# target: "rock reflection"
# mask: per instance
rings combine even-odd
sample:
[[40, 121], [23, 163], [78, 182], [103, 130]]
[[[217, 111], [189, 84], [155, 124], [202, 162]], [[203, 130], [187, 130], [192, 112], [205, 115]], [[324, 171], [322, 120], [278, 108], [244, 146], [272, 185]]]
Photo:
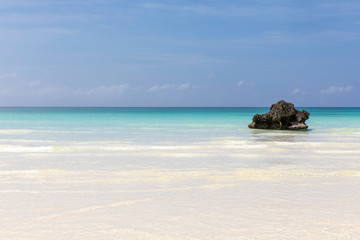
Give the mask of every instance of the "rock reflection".
[[250, 131], [252, 135], [252, 138], [254, 142], [303, 142], [308, 140], [308, 135], [311, 130], [304, 130], [294, 131], [290, 130], [288, 131], [284, 130], [278, 131], [280, 130], [273, 130], [255, 129], [251, 129]]

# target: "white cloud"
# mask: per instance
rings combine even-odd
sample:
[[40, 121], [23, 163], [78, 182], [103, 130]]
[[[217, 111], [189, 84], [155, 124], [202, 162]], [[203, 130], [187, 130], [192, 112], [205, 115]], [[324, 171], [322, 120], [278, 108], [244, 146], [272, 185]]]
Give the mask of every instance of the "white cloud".
[[147, 89], [148, 92], [152, 92], [165, 90], [170, 89], [176, 88], [180, 91], [186, 90], [186, 89], [190, 88], [191, 84], [189, 83], [185, 83], [178, 85], [179, 86], [172, 84], [156, 85], [153, 86]]
[[190, 86], [190, 84], [188, 83], [184, 83], [186, 84], [181, 84], [178, 88], [178, 90], [185, 90], [189, 88]]
[[323, 94], [330, 94], [346, 92], [353, 91], [355, 88], [353, 86], [349, 85], [347, 86], [330, 86], [329, 88], [321, 90], [320, 93]]
[[300, 88], [296, 88], [292, 91], [291, 95], [306, 95], [306, 92], [300, 89]]
[[60, 98], [72, 96], [81, 97], [107, 98], [113, 98], [122, 95], [128, 88], [128, 84], [120, 84], [122, 85], [105, 86], [103, 85], [92, 88], [72, 88], [68, 86], [45, 85], [39, 88], [35, 88], [35, 84], [33, 88], [26, 89], [22, 89], [25, 93], [30, 95], [49, 96]]
[[241, 80], [235, 84], [239, 87], [246, 87], [244, 86], [248, 87], [252, 87], [256, 86], [256, 83], [253, 81], [247, 81]]
[[86, 94], [84, 95], [103, 97], [108, 97], [117, 96], [122, 94], [127, 90], [129, 86], [126, 84], [122, 84], [120, 85], [108, 86], [104, 86], [104, 85], [93, 88], [83, 91], [79, 91], [80, 95]]
[[295, 88], [291, 94], [292, 95], [294, 95], [300, 93], [301, 89], [299, 88]]
[[150, 92], [162, 90], [169, 89], [174, 87], [174, 85], [170, 84], [166, 84], [159, 86], [160, 85], [155, 85], [149, 88], [148, 91]]
[[239, 87], [244, 85], [245, 82], [242, 80], [238, 82], [237, 85], [238, 87], [239, 85]]

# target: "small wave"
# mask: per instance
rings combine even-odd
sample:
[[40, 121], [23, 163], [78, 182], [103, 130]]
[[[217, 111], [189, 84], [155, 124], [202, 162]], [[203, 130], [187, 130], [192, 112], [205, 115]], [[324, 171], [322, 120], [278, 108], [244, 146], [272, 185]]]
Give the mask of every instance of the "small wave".
[[323, 154], [359, 154], [356, 156], [360, 156], [360, 150], [318, 150], [315, 152]]
[[26, 134], [34, 132], [36, 132], [36, 130], [24, 129], [1, 129], [0, 132], [0, 134], [6, 135], [11, 134]]
[[0, 152], [11, 152], [24, 153], [43, 152], [52, 152], [54, 151], [54, 147], [50, 146], [35, 146], [37, 147], [23, 146], [5, 145], [1, 145], [0, 148]]
[[64, 212], [59, 214], [55, 214], [38, 218], [40, 220], [46, 220], [59, 217], [63, 217], [67, 215], [75, 215], [92, 211], [109, 208], [113, 208], [117, 207], [126, 206], [142, 203], [143, 203], [154, 200], [151, 198], [142, 198], [144, 199], [129, 200], [121, 201], [103, 205], [96, 205], [77, 209]]

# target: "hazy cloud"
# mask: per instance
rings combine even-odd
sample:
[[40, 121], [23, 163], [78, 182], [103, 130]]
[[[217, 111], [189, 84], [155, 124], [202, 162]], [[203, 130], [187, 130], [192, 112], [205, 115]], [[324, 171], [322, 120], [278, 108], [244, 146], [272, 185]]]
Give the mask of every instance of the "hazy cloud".
[[[93, 88], [84, 91], [85, 95], [102, 97], [106, 97], [117, 96], [123, 94], [128, 88], [129, 87], [128, 84], [122, 84], [118, 85], [110, 86], [105, 86], [103, 85]], [[81, 90], [79, 95], [83, 94]]]
[[244, 85], [244, 81], [242, 80], [238, 82], [237, 85], [238, 87], [239, 85], [239, 87]]
[[360, 32], [356, 31], [336, 31], [332, 30], [334, 31], [326, 31], [320, 32], [314, 35], [314, 37], [318, 37], [320, 40], [323, 39], [331, 39], [334, 41], [356, 41], [360, 40]]
[[184, 83], [186, 84], [181, 84], [178, 88], [178, 90], [185, 90], [189, 88], [190, 86], [190, 84], [188, 83]]
[[296, 88], [292, 91], [291, 95], [306, 95], [306, 92], [300, 89], [300, 88]]
[[235, 84], [239, 87], [245, 87], [243, 86], [249, 87], [253, 87], [257, 84], [253, 81], [247, 81], [241, 80]]
[[[75, 97], [85, 97], [106, 98], [110, 98], [122, 95], [129, 87], [129, 84], [109, 85], [111, 86], [102, 85], [90, 88], [75, 88], [65, 85], [60, 85], [48, 83], [40, 81], [27, 81], [15, 79], [4, 83], [1, 89], [0, 94], [10, 96], [33, 97], [43, 97], [44, 99], [51, 98], [61, 98], [74, 96]], [[14, 78], [18, 75], [14, 74], [5, 74], [0, 76], [0, 78]]]
[[353, 86], [349, 85], [347, 86], [330, 86], [329, 88], [321, 90], [320, 93], [323, 94], [330, 94], [346, 92], [353, 91], [355, 88]]
[[[177, 53], [172, 54], [164, 53], [161, 51], [150, 51], [148, 52], [144, 52], [130, 56], [129, 57], [134, 59], [151, 63], [152, 65], [162, 64], [183, 65], [190, 65], [219, 63], [224, 63], [224, 60], [218, 59], [220, 58], [215, 58], [209, 57], [205, 55], [199, 55], [191, 53], [187, 54], [182, 53], [176, 54]], [[178, 42], [176, 41], [172, 41], [172, 45], [174, 43], [178, 44]]]
[[300, 88], [296, 88], [292, 91], [291, 95], [295, 95], [299, 93], [300, 93], [301, 89]]
[[234, 16], [257, 16], [262, 13], [259, 8], [247, 7], [249, 8], [229, 7], [224, 7], [205, 5], [191, 4], [193, 5], [176, 5], [172, 4], [150, 3], [146, 3], [141, 5], [142, 8], [149, 10], [162, 10], [169, 11], [188, 12], [197, 14], [201, 15], [216, 16], [223, 16], [227, 17]]
[[0, 75], [0, 79], [5, 79], [16, 78], [18, 76], [17, 73], [8, 73]]
[[22, 89], [26, 94], [31, 95], [49, 96], [54, 98], [75, 97], [90, 97], [107, 99], [108, 98], [115, 98], [123, 94], [129, 87], [127, 84], [108, 86], [103, 85], [91, 88], [74, 88], [67, 86], [52, 85], [48, 85], [38, 86], [32, 88], [26, 89]]
[[147, 89], [148, 92], [162, 91], [163, 90], [171, 89], [175, 88], [181, 91], [188, 89], [191, 85], [190, 83], [185, 83], [178, 85], [179, 86], [172, 84], [156, 85], [153, 86]]
[[34, 86], [39, 85], [43, 82], [39, 81], [30, 81], [32, 82], [28, 82], [29, 87], [30, 86]]
[[148, 91], [150, 92], [162, 90], [173, 88], [174, 88], [174, 85], [170, 84], [163, 84], [165, 85], [162, 85], [158, 86], [160, 85], [155, 85], [149, 88]]

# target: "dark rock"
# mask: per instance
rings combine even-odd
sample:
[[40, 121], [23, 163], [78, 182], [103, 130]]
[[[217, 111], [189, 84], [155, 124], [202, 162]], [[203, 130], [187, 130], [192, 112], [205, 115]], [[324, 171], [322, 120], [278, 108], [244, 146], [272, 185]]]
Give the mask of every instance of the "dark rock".
[[309, 127], [304, 123], [309, 117], [310, 113], [304, 110], [300, 111], [296, 109], [292, 103], [286, 102], [282, 100], [272, 105], [269, 112], [265, 114], [256, 114], [253, 118], [253, 122], [248, 125], [249, 128], [268, 129], [275, 129], [282, 130], [286, 129], [297, 130], [302, 129], [306, 129]]

